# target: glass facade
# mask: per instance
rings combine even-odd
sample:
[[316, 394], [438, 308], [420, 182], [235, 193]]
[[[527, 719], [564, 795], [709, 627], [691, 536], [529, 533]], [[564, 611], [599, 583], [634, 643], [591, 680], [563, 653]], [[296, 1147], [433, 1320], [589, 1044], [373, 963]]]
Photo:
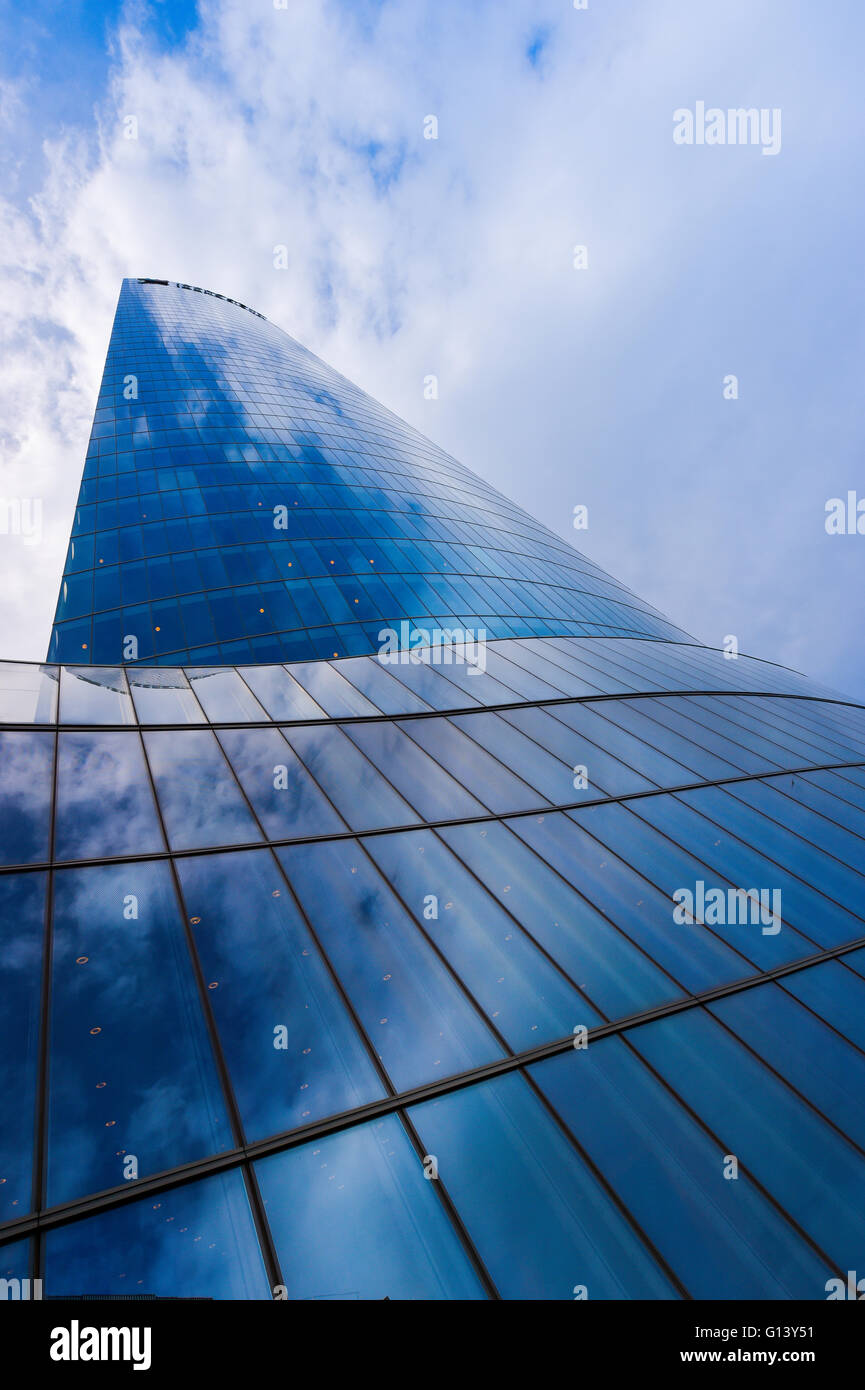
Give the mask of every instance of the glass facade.
[[75, 515], [49, 654], [57, 662], [179, 664], [265, 663], [376, 652], [380, 627], [408, 619], [423, 630], [484, 627], [490, 637], [599, 633], [683, 637], [681, 632], [601, 570], [251, 309], [209, 292], [153, 281], [125, 280], [121, 290]]
[[[47, 664], [0, 663], [0, 922], [0, 1272], [43, 1278], [47, 1295], [140, 1295], [226, 1299], [826, 1299], [826, 1282], [860, 1266], [865, 1245], [865, 710], [783, 667], [701, 646], [249, 309], [191, 287], [127, 280], [120, 297]], [[406, 629], [486, 630], [484, 645], [405, 647]], [[380, 631], [398, 629], [398, 659], [382, 660]]]

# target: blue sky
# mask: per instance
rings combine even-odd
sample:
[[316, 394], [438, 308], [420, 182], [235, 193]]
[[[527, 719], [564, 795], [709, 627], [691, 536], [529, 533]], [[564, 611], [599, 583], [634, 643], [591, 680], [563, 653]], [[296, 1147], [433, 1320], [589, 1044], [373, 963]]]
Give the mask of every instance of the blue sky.
[[[792, 665], [859, 697], [865, 696], [865, 535], [826, 535], [825, 501], [865, 487], [862, 410], [863, 320], [862, 64], [865, 12], [851, 0], [822, 7], [803, 0], [593, 0], [580, 12], [567, 0], [392, 0], [379, 3], [249, 0], [124, 5], [91, 2], [0, 9], [0, 233], [2, 237], [0, 439], [3, 496], [43, 498], [43, 543], [0, 534], [2, 657], [43, 657], [119, 278], [140, 273], [201, 284], [253, 305], [500, 488], [698, 637], [716, 646], [733, 633], [744, 650]], [[673, 112], [696, 106], [781, 108], [782, 148], [769, 158], [756, 146], [675, 145]], [[589, 530], [570, 529], [575, 504], [589, 505]], [[726, 375], [738, 376], [739, 399], [723, 399]], [[423, 379], [438, 376], [439, 399], [424, 399]], [[574, 246], [588, 247], [588, 268], [574, 270]], [[274, 269], [273, 247], [288, 247], [288, 268]], [[438, 118], [438, 140], [422, 138], [427, 115]], [[126, 115], [138, 118], [138, 140], [123, 138]]]

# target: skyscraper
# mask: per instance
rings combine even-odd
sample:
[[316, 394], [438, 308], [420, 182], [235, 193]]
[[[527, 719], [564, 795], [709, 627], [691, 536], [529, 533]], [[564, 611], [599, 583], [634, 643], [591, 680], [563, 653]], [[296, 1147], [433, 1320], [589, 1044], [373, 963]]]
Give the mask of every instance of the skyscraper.
[[93, 426], [47, 664], [0, 667], [4, 951], [0, 979], [3, 1079], [0, 1136], [0, 1277], [43, 1277], [47, 1293], [243, 1298], [542, 1299], [825, 1298], [862, 1263], [865, 1126], [865, 720], [861, 707], [776, 664], [704, 647], [246, 306], [188, 285], [124, 281]]

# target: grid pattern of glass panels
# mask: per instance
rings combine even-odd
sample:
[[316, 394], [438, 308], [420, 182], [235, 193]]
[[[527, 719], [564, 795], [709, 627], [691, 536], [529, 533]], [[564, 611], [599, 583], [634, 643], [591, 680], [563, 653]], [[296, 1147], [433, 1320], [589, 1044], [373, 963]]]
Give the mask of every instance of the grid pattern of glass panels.
[[313, 1299], [825, 1298], [827, 1281], [856, 1266], [865, 1233], [860, 1201], [865, 1168], [865, 711], [781, 668], [676, 642], [562, 637], [491, 642], [484, 672], [422, 662], [386, 666], [374, 656], [246, 668], [0, 666], [2, 849], [0, 1272], [44, 1277], [46, 1293]]
[[[826, 1298], [827, 1281], [861, 1266], [865, 1232], [865, 710], [785, 668], [704, 648], [253, 311], [211, 293], [157, 281], [123, 282], [46, 666], [0, 663], [0, 1278], [43, 1277], [47, 1294], [316, 1299]], [[379, 632], [407, 628], [486, 631], [481, 649], [430, 645], [383, 660]]]
[[49, 652], [50, 660], [94, 664], [231, 664], [354, 655], [378, 650], [380, 629], [406, 620], [423, 630], [483, 629], [493, 638], [601, 633], [681, 638], [683, 634], [644, 602], [262, 317], [221, 296], [161, 281], [123, 281], [73, 524]]

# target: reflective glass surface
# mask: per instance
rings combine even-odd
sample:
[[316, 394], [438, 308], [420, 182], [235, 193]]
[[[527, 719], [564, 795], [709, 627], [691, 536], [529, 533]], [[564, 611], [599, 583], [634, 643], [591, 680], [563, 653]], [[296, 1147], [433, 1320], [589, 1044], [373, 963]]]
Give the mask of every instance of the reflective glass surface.
[[[41, 976], [45, 904], [46, 874], [0, 874], [0, 1223], [25, 1215], [31, 1208], [34, 1121], [39, 1045]], [[5, 1257], [0, 1249], [0, 1266]]]
[[144, 742], [170, 844], [175, 850], [214, 845], [249, 842], [261, 839], [261, 833], [213, 733], [207, 730], [186, 730], [181, 738], [169, 732], [155, 731], [144, 734]]
[[422, 1162], [396, 1116], [388, 1116], [369, 1125], [358, 1126], [258, 1163], [257, 1172], [289, 1299], [381, 1299], [440, 1300], [484, 1298], [483, 1289], [435, 1193], [435, 1182], [425, 1180]]
[[[270, 851], [188, 858], [179, 862], [181, 884], [216, 1020], [248, 1138], [259, 1139], [368, 1102], [384, 1094], [384, 1088], [354, 1026], [339, 989], [297, 908]], [[250, 916], [256, 921], [255, 934], [249, 932]]]
[[131, 1203], [50, 1232], [46, 1237], [45, 1290], [52, 1298], [73, 1295], [130, 1297], [141, 1296], [224, 1299], [269, 1299], [271, 1295], [242, 1178], [236, 1171], [167, 1191], [160, 1197]]
[[54, 738], [51, 733], [34, 730], [26, 731], [0, 731], [0, 860], [7, 864], [21, 864], [46, 860], [49, 856], [54, 750]]
[[675, 1298], [676, 1291], [635, 1230], [565, 1136], [539, 1098], [521, 1076], [510, 1075], [480, 1086], [468, 1088], [413, 1108], [410, 1113], [428, 1153], [435, 1155], [440, 1172], [502, 1297], [572, 1300], [581, 1286], [589, 1298]]
[[[255, 312], [218, 295], [183, 285], [126, 279], [118, 302], [55, 617], [50, 657], [67, 662], [201, 665], [347, 657], [378, 650], [383, 629], [393, 628], [403, 649], [436, 646], [434, 631], [481, 630], [495, 638], [602, 631], [679, 639], [685, 635], [610, 576]], [[510, 676], [530, 699], [547, 688], [540, 675]], [[477, 685], [502, 689], [507, 668], [495, 662]], [[421, 631], [401, 638], [403, 620]], [[457, 685], [467, 673], [453, 668]]]
[[[195, 287], [128, 279], [123, 285], [90, 437], [47, 664], [0, 664], [0, 1270], [44, 1276], [47, 1293], [267, 1299], [281, 1279], [290, 1299], [825, 1299], [827, 1278], [860, 1267], [865, 1239], [865, 709], [787, 668], [706, 648], [248, 307]], [[39, 1230], [20, 1236], [32, 1203]]]
[[[398, 1090], [406, 1089], [437, 1077], [451, 1075], [500, 1055], [500, 1050], [486, 1024], [415, 920], [377, 872], [361, 847], [351, 840], [285, 848], [277, 851], [290, 883], [376, 1051]], [[412, 906], [422, 921], [424, 885], [417, 883]]]
[[54, 897], [48, 1191], [49, 1202], [59, 1202], [87, 1192], [109, 1188], [231, 1146], [232, 1142], [170, 871], [164, 861], [65, 870], [56, 875]]
[[55, 838], [55, 857], [62, 860], [111, 857], [132, 853], [146, 853], [165, 849], [139, 735], [132, 731], [68, 732], [59, 736]]

